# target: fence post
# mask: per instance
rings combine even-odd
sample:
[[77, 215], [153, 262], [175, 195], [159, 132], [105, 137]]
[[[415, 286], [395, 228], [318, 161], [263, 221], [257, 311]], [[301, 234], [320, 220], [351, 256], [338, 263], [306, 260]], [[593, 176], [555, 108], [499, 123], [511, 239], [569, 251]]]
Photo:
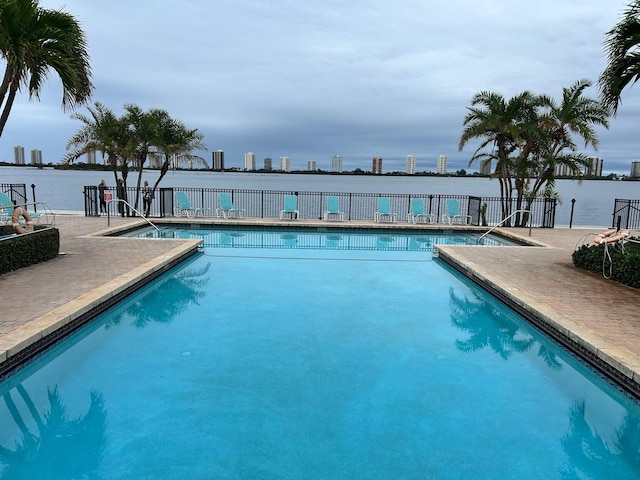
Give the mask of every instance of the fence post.
[[35, 193], [35, 184], [32, 183], [31, 185], [32, 191], [33, 204], [34, 208], [34, 212], [37, 212], [36, 198]]
[[571, 203], [572, 203], [571, 207], [570, 218], [569, 228], [571, 229], [572, 228], [572, 224], [574, 212], [574, 208], [576, 200], [575, 198], [572, 198]]

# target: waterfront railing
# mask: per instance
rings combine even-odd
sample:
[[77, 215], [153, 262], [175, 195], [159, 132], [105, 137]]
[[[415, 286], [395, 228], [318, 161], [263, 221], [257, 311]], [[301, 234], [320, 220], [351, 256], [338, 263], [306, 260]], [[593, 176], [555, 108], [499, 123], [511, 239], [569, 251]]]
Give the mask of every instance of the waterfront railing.
[[[471, 216], [471, 225], [495, 225], [503, 220], [503, 201], [498, 197], [484, 197], [460, 195], [432, 194], [389, 194], [297, 191], [170, 187], [158, 189], [152, 201], [149, 216], [162, 218], [177, 215], [175, 196], [175, 192], [184, 192], [193, 206], [207, 210], [210, 215], [214, 215], [219, 206], [218, 193], [230, 193], [234, 207], [244, 209], [246, 217], [261, 218], [278, 218], [286, 195], [296, 195], [300, 219], [322, 219], [327, 203], [327, 197], [334, 196], [339, 198], [340, 209], [344, 214], [345, 220], [356, 221], [373, 221], [377, 207], [379, 197], [388, 197], [391, 202], [391, 210], [397, 214], [399, 220], [406, 220], [412, 198], [419, 198], [424, 201], [425, 211], [434, 215], [436, 221], [440, 221], [446, 210], [447, 199], [458, 199], [462, 214]], [[555, 224], [556, 200], [547, 198], [535, 198], [527, 208], [531, 213], [524, 217], [516, 218], [507, 226], [527, 226], [547, 228], [553, 228]], [[84, 186], [85, 216], [100, 216], [99, 188], [95, 186]], [[136, 187], [127, 187], [125, 200], [133, 204], [136, 196]], [[116, 187], [107, 187], [109, 199], [116, 199]], [[513, 212], [523, 207], [517, 205], [514, 199], [509, 206], [509, 211]], [[110, 205], [110, 215], [118, 215], [114, 205]], [[143, 211], [143, 205], [134, 205], [138, 210]]]
[[614, 210], [612, 216], [612, 228], [636, 229], [640, 228], [640, 200], [636, 199], [635, 200], [627, 199], [615, 199]]

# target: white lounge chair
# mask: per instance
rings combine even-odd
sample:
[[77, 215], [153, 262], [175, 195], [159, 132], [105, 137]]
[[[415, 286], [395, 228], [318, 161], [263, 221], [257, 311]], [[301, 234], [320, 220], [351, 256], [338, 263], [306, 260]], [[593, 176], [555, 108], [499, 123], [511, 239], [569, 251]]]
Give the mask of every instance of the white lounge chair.
[[216, 216], [226, 218], [243, 218], [245, 215], [245, 209], [235, 208], [230, 193], [218, 193], [219, 206], [216, 210]]
[[410, 210], [407, 216], [407, 222], [415, 224], [422, 220], [426, 223], [433, 223], [435, 220], [435, 216], [429, 213], [425, 213], [424, 205], [424, 201], [420, 198], [415, 197], [411, 198], [410, 205]]
[[446, 213], [442, 213], [442, 223], [454, 224], [455, 223], [467, 225], [471, 222], [471, 216], [462, 214], [460, 210], [459, 203], [458, 199], [447, 199], [446, 204]]
[[199, 214], [203, 216], [208, 215], [209, 209], [207, 208], [193, 207], [191, 204], [189, 199], [185, 193], [179, 191], [175, 193], [175, 197], [176, 203], [174, 206], [174, 216], [186, 216], [190, 218], [197, 216]]

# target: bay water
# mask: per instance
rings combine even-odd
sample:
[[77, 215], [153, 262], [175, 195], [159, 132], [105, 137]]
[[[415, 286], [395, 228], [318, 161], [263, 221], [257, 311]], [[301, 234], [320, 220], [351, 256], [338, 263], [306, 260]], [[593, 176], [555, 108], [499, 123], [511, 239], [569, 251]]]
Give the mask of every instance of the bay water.
[[[468, 195], [484, 197], [500, 197], [498, 181], [483, 177], [398, 176], [297, 174], [236, 172], [174, 171], [167, 173], [159, 187], [219, 188], [231, 189], [305, 191], [314, 192], [443, 195]], [[581, 182], [561, 179], [556, 181], [556, 189], [560, 196], [560, 203], [557, 208], [556, 226], [568, 226], [571, 218], [572, 199], [575, 199], [572, 226], [577, 227], [607, 227], [612, 225], [615, 199], [640, 199], [640, 182], [605, 180], [588, 180]], [[0, 170], [0, 183], [26, 183], [29, 201], [33, 201], [31, 184], [35, 186], [36, 201], [46, 203], [53, 211], [84, 211], [83, 186], [97, 185], [103, 177], [109, 186], [115, 185], [115, 180], [112, 172], [96, 171], [56, 170], [52, 168], [20, 167], [2, 166]], [[153, 170], [145, 170], [142, 178], [153, 185], [160, 172]], [[128, 186], [135, 186], [138, 172], [129, 172]]]

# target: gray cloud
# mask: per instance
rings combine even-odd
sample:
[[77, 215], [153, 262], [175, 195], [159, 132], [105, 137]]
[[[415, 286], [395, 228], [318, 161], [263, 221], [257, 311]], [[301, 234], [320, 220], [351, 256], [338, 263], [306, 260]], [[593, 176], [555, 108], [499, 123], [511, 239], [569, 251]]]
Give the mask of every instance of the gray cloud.
[[[229, 166], [242, 166], [243, 153], [253, 151], [258, 158], [290, 156], [295, 168], [304, 168], [308, 159], [315, 159], [319, 168], [328, 168], [331, 155], [342, 154], [347, 168], [369, 168], [372, 155], [384, 156], [384, 171], [403, 170], [406, 154], [416, 154], [419, 170], [434, 170], [437, 155], [448, 155], [450, 169], [466, 168], [475, 145], [456, 151], [463, 119], [472, 96], [480, 90], [496, 91], [507, 97], [527, 90], [559, 97], [562, 88], [583, 77], [595, 81], [606, 64], [601, 48], [604, 35], [619, 19], [626, 2], [540, 0], [532, 10], [530, 2], [498, 0], [421, 1], [409, 0], [393, 4], [381, 0], [327, 1], [278, 0], [271, 2], [255, 0], [126, 1], [94, 2], [67, 0], [63, 7], [81, 21], [88, 37], [96, 90], [93, 98], [120, 112], [124, 103], [135, 103], [144, 108], [162, 108], [204, 134], [209, 150], [224, 149]], [[60, 110], [60, 86], [53, 77], [44, 89], [41, 103], [28, 102], [24, 93], [18, 99], [0, 143], [0, 160], [11, 160], [13, 145], [42, 149], [45, 161], [58, 161], [64, 154], [66, 141], [81, 125]], [[610, 131], [601, 131], [599, 156], [605, 159], [605, 171], [628, 173], [630, 161], [639, 159], [636, 126], [640, 104], [640, 86], [626, 91], [618, 117], [612, 120]], [[44, 8], [61, 8], [57, 0], [41, 0]], [[598, 95], [594, 87], [588, 94]]]

